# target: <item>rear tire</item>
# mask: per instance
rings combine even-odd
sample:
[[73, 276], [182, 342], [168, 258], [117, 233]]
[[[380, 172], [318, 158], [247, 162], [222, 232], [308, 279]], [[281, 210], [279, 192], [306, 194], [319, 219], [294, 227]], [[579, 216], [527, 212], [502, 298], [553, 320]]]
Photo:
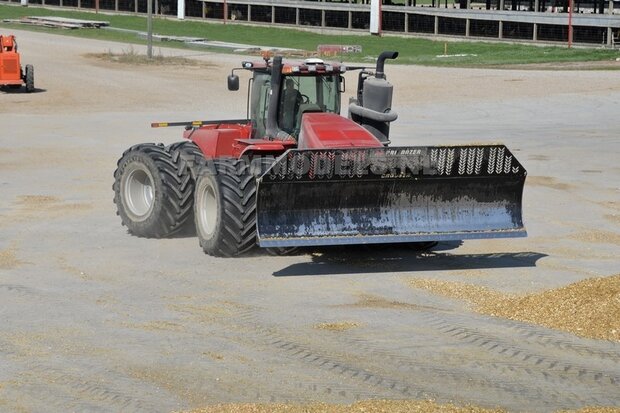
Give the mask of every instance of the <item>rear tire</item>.
[[30, 93], [34, 91], [34, 69], [32, 65], [26, 65], [25, 70], [25, 79], [24, 79], [26, 87], [26, 93]]
[[255, 246], [256, 240], [256, 179], [247, 162], [235, 159], [217, 159], [199, 170], [196, 185], [194, 200], [194, 210], [196, 229], [200, 244], [204, 252], [210, 255], [221, 257], [230, 257], [240, 255]]
[[115, 180], [113, 187], [115, 193], [114, 200], [117, 207], [117, 213], [130, 233], [139, 237], [158, 238], [168, 237], [180, 231], [191, 217], [192, 209], [192, 195], [194, 186], [188, 171], [179, 168], [178, 164], [174, 162], [170, 153], [162, 144], [140, 144], [132, 147], [125, 152], [118, 162], [118, 166], [114, 174]]
[[178, 164], [179, 169], [183, 169], [188, 171], [194, 181], [196, 180], [198, 171], [201, 165], [205, 165], [205, 159], [203, 153], [197, 145], [191, 141], [181, 141], [169, 145], [165, 148], [170, 152], [174, 162]]
[[191, 141], [181, 141], [169, 145], [165, 148], [171, 155], [173, 161], [177, 165], [179, 174], [187, 173], [190, 176], [191, 194], [187, 207], [190, 213], [185, 223], [179, 230], [180, 235], [195, 236], [196, 234], [193, 206], [194, 200], [194, 191], [197, 172], [201, 165], [205, 165], [205, 159], [203, 154], [199, 147]]

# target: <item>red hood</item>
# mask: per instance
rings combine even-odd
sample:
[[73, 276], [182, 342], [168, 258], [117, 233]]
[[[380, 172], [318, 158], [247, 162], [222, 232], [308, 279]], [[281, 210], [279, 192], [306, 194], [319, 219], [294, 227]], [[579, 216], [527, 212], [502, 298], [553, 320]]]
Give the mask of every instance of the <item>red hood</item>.
[[362, 147], [366, 148], [371, 147], [383, 147], [382, 143], [363, 127], [349, 119], [333, 113], [307, 113], [303, 115], [301, 129], [298, 141], [298, 148], [303, 149], [341, 148]]

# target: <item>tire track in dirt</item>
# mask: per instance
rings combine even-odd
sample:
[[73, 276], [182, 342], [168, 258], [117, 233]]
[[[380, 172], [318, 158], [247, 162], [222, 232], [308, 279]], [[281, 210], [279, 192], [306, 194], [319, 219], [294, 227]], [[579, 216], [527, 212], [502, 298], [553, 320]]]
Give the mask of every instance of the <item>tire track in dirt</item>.
[[[545, 356], [529, 351], [520, 346], [513, 345], [490, 335], [481, 334], [474, 330], [458, 327], [452, 327], [443, 332], [453, 338], [502, 356], [510, 360], [506, 362], [511, 371], [518, 369], [532, 376], [536, 375], [541, 376], [547, 381], [562, 381], [572, 385], [576, 382], [588, 385], [610, 385], [614, 386], [620, 383], [620, 375], [591, 369], [582, 365], [565, 362], [558, 359]], [[550, 375], [548, 371], [553, 371], [558, 375], [554, 377]], [[500, 364], [491, 364], [495, 367]]]
[[[469, 369], [449, 367], [445, 368], [436, 367], [442, 363], [431, 363], [386, 351], [371, 343], [361, 340], [345, 340], [339, 348], [355, 349], [356, 355], [379, 355], [379, 362], [367, 360], [364, 367], [339, 359], [333, 353], [327, 346], [297, 342], [274, 330], [274, 327], [264, 325], [251, 309], [239, 315], [253, 332], [256, 338], [262, 338], [267, 347], [282, 350], [285, 356], [342, 377], [351, 381], [392, 392], [391, 398], [441, 399], [452, 400], [459, 398], [457, 389], [468, 389], [460, 396], [465, 402], [468, 393], [478, 394], [478, 398], [472, 401], [493, 406], [500, 403], [516, 408], [523, 405], [524, 400], [536, 400], [547, 410], [552, 408], [576, 406], [583, 402], [583, 398], [576, 394], [529, 386], [515, 380], [506, 380], [496, 377], [486, 380]], [[363, 395], [369, 398], [377, 398], [376, 394]], [[599, 401], [593, 398], [588, 401], [596, 405]], [[424, 379], [417, 382], [411, 379], [415, 377]]]
[[157, 405], [134, 397], [128, 393], [104, 385], [97, 381], [87, 380], [82, 377], [76, 376], [59, 371], [40, 367], [30, 371], [27, 375], [22, 375], [21, 380], [27, 379], [27, 384], [21, 386], [14, 390], [15, 396], [19, 398], [20, 403], [26, 406], [32, 406], [36, 411], [42, 408], [48, 411], [102, 411], [137, 412], [149, 412], [158, 411]]
[[[514, 331], [519, 336], [527, 339], [527, 342], [540, 345], [544, 347], [552, 347], [564, 352], [570, 351], [579, 356], [589, 355], [598, 357], [602, 360], [620, 364], [620, 346], [610, 343], [606, 346], [610, 348], [618, 346], [618, 351], [608, 350], [604, 350], [593, 348], [594, 344], [590, 343], [582, 345], [553, 337], [549, 333], [542, 332], [540, 327], [532, 326], [528, 326], [522, 323], [492, 319], [485, 321], [489, 324], [495, 324], [501, 327]], [[450, 322], [444, 317], [440, 317], [431, 313], [426, 313], [429, 324], [445, 334], [457, 332], [462, 332], [481, 335], [477, 330], [466, 329], [463, 325], [464, 321]], [[491, 341], [497, 338], [493, 336], [482, 336]], [[456, 318], [459, 316], [453, 313], [451, 317]], [[605, 342], [599, 342], [604, 345]]]
[[3, 291], [8, 291], [10, 293], [20, 296], [25, 296], [34, 295], [36, 294], [36, 290], [30, 288], [22, 285], [16, 284], [0, 284], [0, 291], [5, 290]]
[[[454, 340], [482, 349], [491, 357], [499, 356], [506, 359], [487, 363], [467, 357], [452, 355], [447, 356], [456, 366], [470, 364], [486, 372], [490, 368], [497, 370], [501, 376], [518, 374], [553, 384], [561, 384], [572, 388], [581, 385], [581, 395], [573, 392], [575, 405], [566, 405], [565, 408], [574, 408], [585, 400], [592, 405], [615, 405], [620, 403], [620, 399], [614, 390], [620, 382], [620, 353], [590, 348], [552, 337], [549, 333], [544, 334], [534, 328], [520, 325], [516, 322], [492, 320], [476, 320], [478, 328], [472, 327], [472, 320], [452, 312], [436, 311], [420, 307], [420, 315], [427, 325]], [[391, 359], [398, 363], [415, 362], [406, 357], [384, 352], [365, 339], [357, 339], [367, 352], [380, 353], [384, 359]], [[495, 331], [498, 327], [519, 334], [516, 338], [520, 345], [509, 342], [515, 339], [510, 334], [503, 338], [497, 334], [481, 333], [490, 327]], [[539, 350], [556, 353], [562, 351], [556, 356], [541, 354]], [[442, 355], [442, 359], [433, 360], [438, 364], [445, 362], [446, 357]], [[592, 388], [600, 389], [595, 396], [588, 390]], [[602, 346], [617, 347], [612, 343], [607, 344], [603, 341]], [[535, 339], [523, 342], [522, 336]], [[347, 341], [341, 345], [348, 346], [353, 344]], [[583, 360], [584, 355], [588, 355], [590, 359]], [[579, 357], [579, 362], [574, 362], [575, 357]], [[596, 347], [593, 343], [589, 343], [591, 347]]]
[[[319, 400], [324, 400], [325, 396], [336, 397], [339, 401], [372, 399], [378, 396], [385, 398], [420, 397], [424, 394], [414, 386], [384, 377], [357, 367], [350, 363], [335, 358], [325, 352], [289, 340], [273, 331], [273, 329], [258, 322], [254, 316], [255, 309], [247, 305], [239, 306], [230, 303], [225, 312], [220, 311], [219, 314], [209, 314], [207, 319], [197, 314], [192, 315], [199, 323], [210, 322], [212, 331], [214, 324], [222, 325], [222, 330], [217, 333], [226, 339], [244, 346], [249, 346], [253, 350], [259, 349], [260, 353], [268, 353], [278, 358], [284, 355], [287, 360], [301, 363], [329, 375], [336, 374], [337, 380], [327, 382], [313, 379], [314, 375], [308, 375], [307, 371], [300, 370], [304, 377], [303, 382], [297, 383], [285, 382], [274, 391], [273, 386], [269, 388], [273, 401], [281, 401], [304, 402], [310, 400], [306, 397], [292, 396], [285, 390], [292, 385], [306, 390], [302, 393], [313, 392]], [[183, 307], [176, 306], [175, 311], [183, 311]], [[351, 375], [351, 379], [343, 383], [342, 378], [347, 378]], [[234, 324], [235, 330], [231, 330], [230, 326]], [[296, 391], [290, 394], [300, 394]], [[381, 390], [377, 391], [377, 385]]]
[[[471, 402], [493, 405], [501, 401], [503, 406], [518, 410], [525, 404], [536, 410], [545, 410], [563, 408], [577, 408], [587, 405], [614, 405], [620, 403], [613, 395], [620, 378], [613, 366], [608, 369], [587, 368], [582, 362], [576, 363], [537, 353], [536, 350], [513, 344], [493, 335], [481, 333], [460, 323], [444, 321], [443, 316], [432, 311], [421, 310], [428, 325], [453, 343], [465, 343], [482, 351], [490, 358], [500, 358], [491, 362], [463, 356], [448, 357], [460, 367], [438, 368], [447, 360], [421, 360], [386, 350], [365, 339], [335, 339], [340, 344], [337, 348], [345, 348], [355, 354], [371, 354], [382, 361], [380, 367], [371, 363], [363, 363], [366, 367], [342, 360], [330, 351], [329, 346], [304, 343], [285, 337], [272, 326], [266, 326], [252, 309], [238, 314], [248, 329], [265, 342], [267, 346], [281, 350], [286, 356], [351, 380], [392, 391], [401, 397], [454, 399], [455, 394], [445, 389], [466, 388], [468, 394], [478, 394], [477, 398], [464, 400]], [[546, 350], [571, 352], [576, 356], [584, 356], [579, 345], [568, 345], [565, 341], [539, 337], [539, 333], [527, 331], [523, 326], [516, 331], [520, 340], [524, 333], [536, 338], [535, 345]], [[608, 357], [598, 361], [602, 363], [615, 359], [615, 353], [600, 351], [598, 354]], [[426, 377], [424, 384], [412, 383], [411, 377]], [[592, 350], [592, 357], [596, 357], [597, 352]], [[592, 388], [600, 389], [593, 392]]]
[[137, 394], [129, 389], [122, 383], [127, 382], [126, 378], [113, 371], [99, 368], [93, 365], [88, 367], [88, 376], [52, 366], [53, 360], [48, 363], [39, 361], [40, 357], [32, 357], [24, 352], [24, 350], [3, 339], [0, 343], [0, 354], [11, 360], [13, 365], [23, 371], [15, 376], [17, 385], [7, 386], [4, 390], [6, 396], [36, 410], [44, 405], [46, 409], [53, 407], [55, 411], [94, 411], [107, 410], [127, 412], [147, 412], [158, 411], [159, 405], [151, 401], [143, 394]]

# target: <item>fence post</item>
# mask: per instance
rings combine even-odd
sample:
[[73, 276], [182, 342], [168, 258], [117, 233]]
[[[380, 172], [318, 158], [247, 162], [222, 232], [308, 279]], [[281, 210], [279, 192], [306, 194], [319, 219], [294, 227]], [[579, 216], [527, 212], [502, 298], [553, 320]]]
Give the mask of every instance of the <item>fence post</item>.
[[185, 0], [178, 0], [177, 3], [177, 19], [182, 20], [185, 18]]

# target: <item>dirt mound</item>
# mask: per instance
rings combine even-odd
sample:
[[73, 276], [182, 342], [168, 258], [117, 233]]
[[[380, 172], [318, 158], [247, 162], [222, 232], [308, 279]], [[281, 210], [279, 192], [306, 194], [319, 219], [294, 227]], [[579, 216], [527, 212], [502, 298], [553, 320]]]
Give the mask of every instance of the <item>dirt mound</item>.
[[153, 65], [158, 66], [162, 65], [183, 66], [193, 66], [212, 67], [213, 65], [209, 63], [183, 57], [175, 56], [164, 56], [160, 54], [155, 54], [149, 59], [146, 54], [141, 54], [132, 49], [123, 51], [122, 53], [114, 53], [110, 51], [103, 53], [88, 53], [84, 54], [84, 57], [104, 62], [120, 63], [130, 65]]
[[412, 286], [425, 289], [444, 296], [466, 300], [473, 304], [474, 309], [481, 313], [540, 325], [573, 333], [582, 337], [620, 341], [620, 274], [608, 277], [587, 279], [561, 288], [523, 296], [503, 294], [483, 287], [460, 283], [435, 280], [411, 280]]

